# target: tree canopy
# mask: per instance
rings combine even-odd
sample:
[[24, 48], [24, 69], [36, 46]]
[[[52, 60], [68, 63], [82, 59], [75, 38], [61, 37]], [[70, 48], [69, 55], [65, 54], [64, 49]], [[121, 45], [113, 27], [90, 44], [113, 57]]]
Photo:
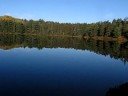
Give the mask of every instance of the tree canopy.
[[25, 33], [30, 34], [38, 34], [55, 35], [62, 35], [79, 36], [86, 36], [91, 37], [98, 36], [107, 37], [111, 37], [116, 38], [122, 36], [126, 38], [128, 38], [128, 18], [122, 19], [114, 19], [112, 22], [108, 21], [92, 23], [88, 24], [89, 23], [74, 23], [76, 24], [70, 23], [61, 23], [57, 22], [45, 21], [41, 19], [37, 20], [32, 20], [20, 19], [9, 16], [0, 16], [0, 33], [19, 33], [21, 34]]

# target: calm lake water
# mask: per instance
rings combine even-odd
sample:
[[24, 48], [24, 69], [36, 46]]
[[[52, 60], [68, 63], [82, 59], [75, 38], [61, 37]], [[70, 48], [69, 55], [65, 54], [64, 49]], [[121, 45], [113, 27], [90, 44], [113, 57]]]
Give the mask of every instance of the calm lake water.
[[28, 36], [6, 35], [0, 37], [0, 96], [105, 96], [109, 89], [119, 85], [124, 84], [128, 82], [128, 48], [127, 43], [123, 44], [119, 44], [118, 42], [107, 42], [92, 40], [85, 40], [78, 38], [66, 38], [52, 37]]

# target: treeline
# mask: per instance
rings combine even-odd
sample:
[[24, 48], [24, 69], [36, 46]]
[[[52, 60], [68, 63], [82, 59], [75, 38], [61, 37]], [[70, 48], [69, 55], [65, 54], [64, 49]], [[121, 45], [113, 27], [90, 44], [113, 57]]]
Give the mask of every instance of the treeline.
[[98, 36], [107, 37], [111, 37], [115, 38], [123, 36], [124, 37], [128, 38], [128, 18], [122, 19], [113, 20], [112, 22], [108, 21], [93, 23], [89, 24], [85, 23], [74, 23], [76, 24], [68, 23], [61, 23], [55, 22], [45, 21], [41, 19], [36, 21], [32, 20], [20, 19], [14, 18], [10, 16], [0, 16], [0, 33], [16, 33], [25, 34], [23, 33], [30, 34], [35, 34], [58, 35], [62, 35], [79, 36], [86, 36], [91, 37]]
[[43, 36], [37, 35], [21, 35], [7, 34], [5, 35], [1, 34], [0, 37], [0, 49], [8, 50], [12, 48], [24, 47], [33, 48], [39, 48], [37, 49], [42, 50], [44, 48], [70, 48], [78, 50], [88, 50], [96, 53], [97, 54], [101, 54], [105, 56], [109, 56], [108, 55], [112, 58], [119, 59], [123, 61], [124, 63], [127, 62], [128, 62], [128, 42], [122, 43], [121, 44], [115, 41], [103, 41], [90, 39], [86, 39], [78, 38], [62, 37]]

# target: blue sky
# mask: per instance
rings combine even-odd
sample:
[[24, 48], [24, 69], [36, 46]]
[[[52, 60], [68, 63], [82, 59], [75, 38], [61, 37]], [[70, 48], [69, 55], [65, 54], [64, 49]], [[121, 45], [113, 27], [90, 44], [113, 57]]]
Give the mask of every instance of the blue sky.
[[89, 23], [94, 22], [107, 20], [111, 20], [115, 18], [124, 18], [128, 16], [128, 0], [0, 0], [0, 15], [9, 15], [14, 16], [19, 18], [34, 19], [36, 20], [40, 18], [48, 21], [67, 22], [75, 23], [80, 22], [80, 23], [87, 22]]

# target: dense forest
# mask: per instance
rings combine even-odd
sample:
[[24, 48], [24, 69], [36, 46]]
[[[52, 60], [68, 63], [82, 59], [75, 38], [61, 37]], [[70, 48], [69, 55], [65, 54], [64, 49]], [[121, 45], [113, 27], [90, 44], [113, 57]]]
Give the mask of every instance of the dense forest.
[[9, 16], [0, 16], [0, 33], [12, 33], [25, 34], [23, 33], [30, 34], [34, 34], [57, 35], [62, 35], [77, 36], [94, 37], [94, 36], [109, 37], [115, 38], [122, 37], [128, 38], [128, 18], [122, 19], [114, 19], [112, 22], [108, 21], [93, 23], [87, 24], [89, 23], [63, 23], [55, 22], [45, 21], [41, 19], [39, 20], [32, 20], [20, 19]]
[[93, 52], [97, 53], [95, 54], [100, 54], [106, 56], [110, 56], [112, 58], [119, 59], [123, 61], [124, 63], [127, 62], [128, 62], [128, 42], [122, 43], [121, 43], [114, 41], [105, 41], [89, 39], [78, 38], [62, 37], [43, 36], [35, 35], [29, 35], [11, 34], [5, 34], [7, 35], [1, 34], [0, 37], [0, 49], [8, 50], [13, 48], [17, 48], [21, 47], [26, 48], [38, 48], [39, 50], [45, 48], [70, 48], [78, 50], [87, 50]]

